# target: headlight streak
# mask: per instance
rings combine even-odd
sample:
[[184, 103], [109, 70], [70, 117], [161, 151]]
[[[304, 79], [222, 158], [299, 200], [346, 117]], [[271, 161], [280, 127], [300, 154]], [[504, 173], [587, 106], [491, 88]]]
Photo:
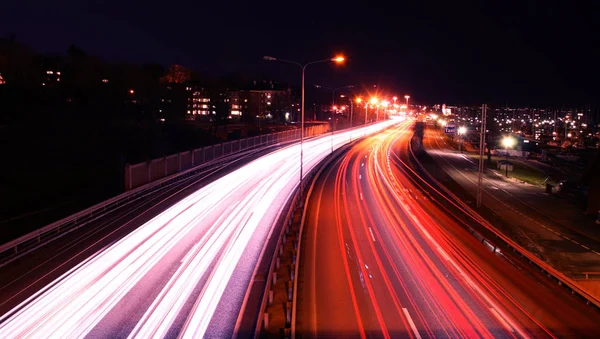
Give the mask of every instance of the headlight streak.
[[[287, 196], [297, 185], [294, 181], [298, 175], [299, 145], [294, 145], [264, 156], [228, 174], [196, 191], [110, 246], [103, 249], [62, 276], [0, 318], [0, 331], [5, 338], [51, 336], [62, 337], [83, 337], [96, 327], [132, 289], [138, 287], [151, 270], [171, 254], [178, 245], [192, 233], [200, 236], [181, 257], [171, 258], [178, 266], [172, 280], [164, 279], [171, 288], [162, 290], [151, 304], [151, 310], [144, 314], [131, 333], [132, 337], [160, 336], [169, 330], [183, 303], [187, 302], [191, 291], [198, 287], [198, 280], [208, 273], [210, 279], [201, 287], [202, 291], [186, 321], [180, 337], [202, 337], [223, 295], [226, 285], [239, 262], [249, 240], [258, 227], [270, 228], [275, 220], [264, 218], [268, 211], [280, 208], [282, 196]], [[304, 161], [307, 172], [331, 152], [331, 135], [306, 140]], [[334, 148], [338, 148], [349, 141], [391, 126], [397, 122], [387, 121], [375, 125], [334, 134]], [[214, 215], [219, 212], [229, 215], [224, 219]], [[254, 265], [256, 258], [247, 258], [248, 265]], [[216, 263], [211, 271], [206, 270], [212, 263]], [[240, 202], [236, 206], [232, 200]]]

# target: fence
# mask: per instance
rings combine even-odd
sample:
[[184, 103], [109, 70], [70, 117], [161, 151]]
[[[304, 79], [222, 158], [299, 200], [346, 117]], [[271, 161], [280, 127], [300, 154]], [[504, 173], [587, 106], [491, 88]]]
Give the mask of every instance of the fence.
[[[141, 186], [151, 182], [168, 176], [203, 164], [209, 161], [238, 152], [258, 147], [262, 147], [300, 139], [300, 129], [295, 129], [286, 131], [263, 135], [237, 140], [227, 142], [170, 155], [148, 161], [135, 164], [126, 164], [125, 169], [125, 190], [130, 190]], [[329, 124], [321, 124], [305, 128], [305, 137], [309, 137], [322, 134], [327, 132], [331, 129]]]

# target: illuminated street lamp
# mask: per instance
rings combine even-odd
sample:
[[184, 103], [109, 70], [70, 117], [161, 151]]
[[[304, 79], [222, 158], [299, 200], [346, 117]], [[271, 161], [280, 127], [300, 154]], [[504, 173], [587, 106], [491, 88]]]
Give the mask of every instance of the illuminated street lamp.
[[305, 105], [305, 73], [306, 67], [313, 64], [330, 62], [341, 63], [345, 61], [345, 57], [341, 56], [337, 56], [333, 58], [326, 59], [314, 61], [302, 64], [298, 62], [282, 59], [277, 58], [270, 56], [264, 56], [263, 59], [269, 61], [278, 61], [293, 64], [300, 67], [302, 71], [301, 74], [301, 121], [300, 164], [300, 190], [302, 190], [303, 176], [303, 145], [304, 135]]
[[514, 146], [515, 142], [515, 139], [509, 136], [507, 136], [503, 138], [502, 143], [503, 145], [506, 149], [506, 155], [505, 174], [508, 179], [508, 170], [509, 154], [508, 150], [509, 148]]
[[379, 104], [378, 106], [379, 100], [379, 99], [375, 97], [372, 97], [370, 100], [371, 105], [376, 107], [376, 120], [378, 123]]
[[409, 95], [405, 95], [404, 97], [406, 100], [406, 104], [408, 108], [408, 101], [410, 97]]
[[467, 128], [463, 126], [460, 126], [457, 131], [459, 136], [459, 142], [460, 140], [459, 147], [459, 152], [462, 153], [463, 135], [466, 134]]
[[387, 116], [388, 109], [389, 103], [390, 102], [386, 100], [382, 102], [382, 106], [384, 107], [384, 114]]
[[398, 98], [396, 97], [398, 96], [394, 96], [393, 99], [394, 103], [394, 107], [396, 107], [396, 102]]
[[[368, 109], [369, 103], [367, 103], [369, 102], [365, 103], [365, 120], [364, 124], [366, 125], [367, 123]], [[356, 102], [360, 104], [361, 103], [363, 102], [362, 98], [358, 97], [357, 99], [356, 97]]]

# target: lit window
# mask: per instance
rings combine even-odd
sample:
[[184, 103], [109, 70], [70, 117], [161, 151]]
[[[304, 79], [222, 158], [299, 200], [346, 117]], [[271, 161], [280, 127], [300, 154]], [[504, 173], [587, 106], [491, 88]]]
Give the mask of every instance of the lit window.
[[60, 82], [60, 78], [57, 78], [56, 81], [59, 82]]
[[248, 99], [244, 99], [244, 102], [248, 102]]
[[49, 70], [45, 73], [49, 74], [53, 74], [53, 71]]
[[238, 110], [232, 110], [231, 113], [231, 115], [241, 115], [241, 112]]
[[56, 74], [57, 75], [61, 75], [61, 72], [57, 71]]
[[204, 104], [200, 106], [202, 107], [200, 108], [204, 108], [204, 109], [208, 108], [208, 105]]
[[107, 83], [110, 81], [107, 79], [102, 79], [102, 83]]
[[187, 110], [187, 113], [190, 114], [192, 112], [189, 110]]

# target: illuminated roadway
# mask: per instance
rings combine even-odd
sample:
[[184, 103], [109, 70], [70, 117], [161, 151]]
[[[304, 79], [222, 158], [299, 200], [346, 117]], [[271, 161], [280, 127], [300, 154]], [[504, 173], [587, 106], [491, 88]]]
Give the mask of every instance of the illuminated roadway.
[[[5, 314], [0, 317], [0, 333], [2, 338], [51, 337], [61, 338], [76, 337], [194, 337], [231, 337], [254, 269], [279, 213], [297, 185], [299, 176], [299, 144], [273, 152], [251, 162], [194, 192], [119, 240], [103, 248]], [[305, 174], [331, 152], [331, 134], [307, 140], [304, 145]], [[388, 121], [371, 126], [336, 133], [333, 144], [335, 148], [364, 135], [378, 131], [395, 123]]]
[[417, 173], [408, 148], [413, 121], [408, 121], [396, 128], [359, 142], [345, 155], [326, 167], [313, 188], [307, 208], [299, 265], [298, 298], [296, 337], [303, 338], [325, 337], [387, 338], [406, 337], [597, 337], [600, 332], [600, 316], [598, 312], [570, 294], [512, 253], [493, 252], [465, 229], [475, 222], [448, 202]]

